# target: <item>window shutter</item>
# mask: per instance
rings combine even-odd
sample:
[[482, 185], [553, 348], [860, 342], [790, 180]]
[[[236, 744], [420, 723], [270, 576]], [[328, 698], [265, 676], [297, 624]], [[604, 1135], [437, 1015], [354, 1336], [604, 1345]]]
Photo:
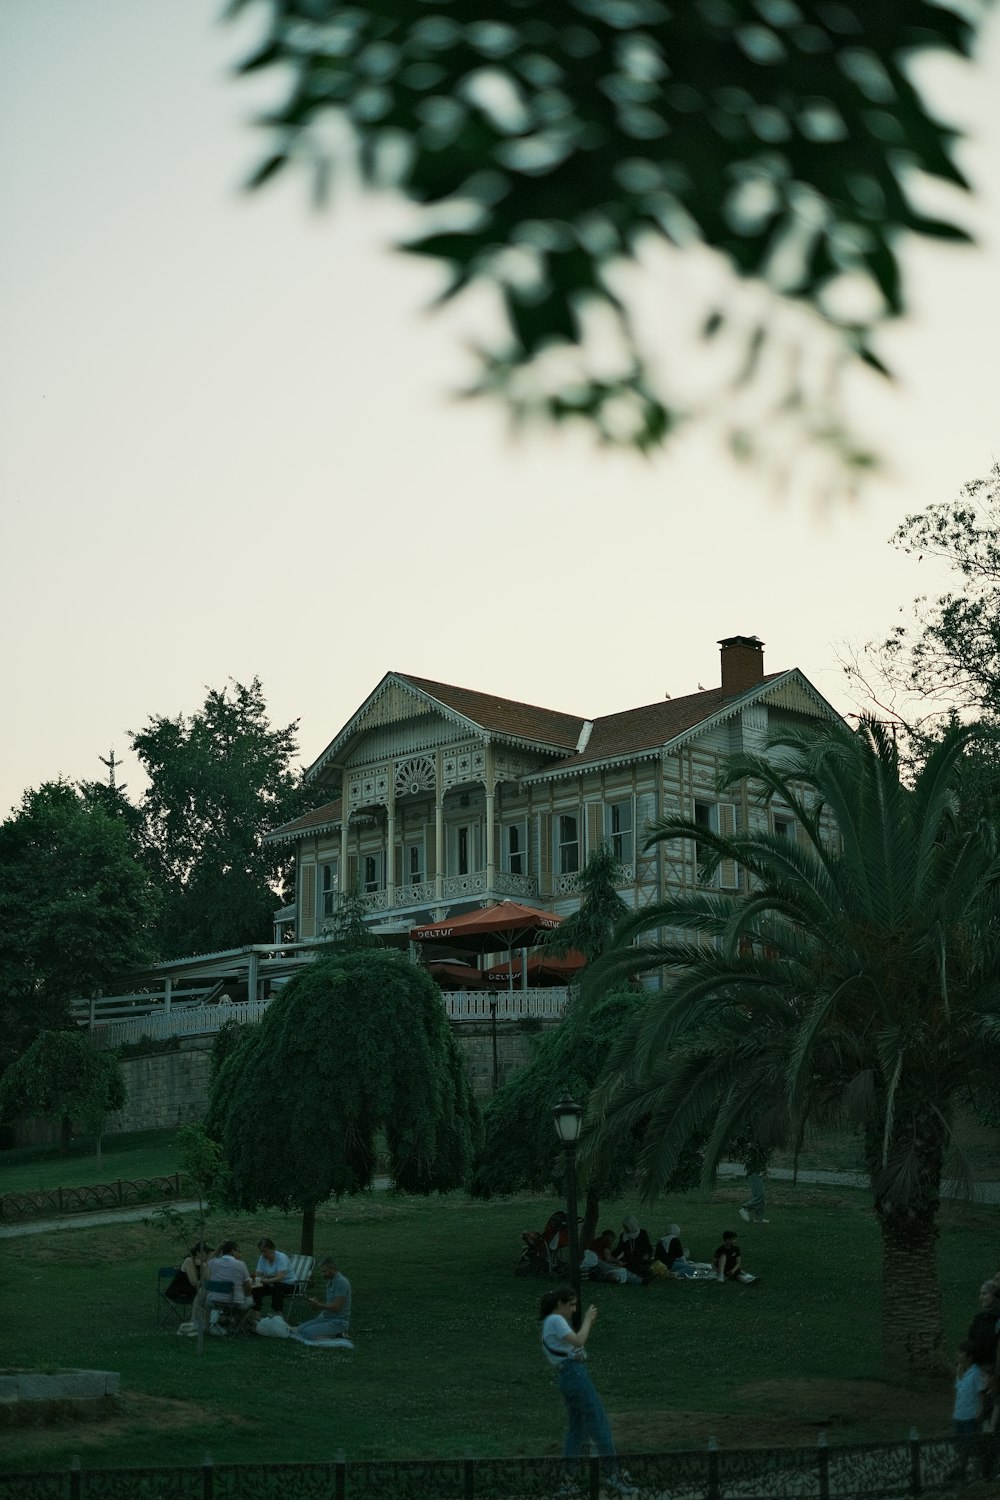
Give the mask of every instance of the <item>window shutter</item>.
[[[719, 831], [723, 837], [730, 837], [738, 831], [740, 826], [740, 809], [734, 803], [720, 803], [718, 807]], [[736, 862], [730, 859], [723, 859], [719, 866], [719, 886], [725, 889], [738, 889], [740, 885], [740, 870]]]
[[604, 823], [605, 809], [603, 804], [598, 802], [587, 802], [585, 806], [586, 845], [585, 858], [589, 858], [600, 846], [604, 842], [606, 837]]
[[357, 854], [349, 854], [347, 864], [347, 882], [346, 889], [351, 892], [355, 891], [359, 878], [359, 864]]
[[552, 818], [550, 813], [540, 813], [537, 818], [537, 832], [536, 836], [538, 864], [538, 887], [540, 896], [552, 896]]
[[403, 882], [403, 860], [404, 850], [397, 846], [393, 852], [394, 858], [393, 862], [394, 876], [394, 883], [397, 888], [401, 886]]
[[425, 879], [433, 880], [436, 873], [436, 824], [427, 822], [424, 826]]
[[315, 865], [302, 865], [300, 872], [301, 887], [300, 898], [300, 937], [305, 938], [315, 937], [315, 895], [316, 873]]

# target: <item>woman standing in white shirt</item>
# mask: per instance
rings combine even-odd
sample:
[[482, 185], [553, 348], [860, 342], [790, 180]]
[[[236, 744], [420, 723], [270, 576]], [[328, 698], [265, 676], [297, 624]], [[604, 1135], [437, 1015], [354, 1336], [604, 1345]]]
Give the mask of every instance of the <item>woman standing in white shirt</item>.
[[556, 1380], [567, 1408], [568, 1426], [564, 1443], [564, 1476], [560, 1494], [575, 1494], [577, 1489], [573, 1476], [586, 1439], [591, 1439], [608, 1467], [607, 1489], [619, 1497], [635, 1496], [639, 1492], [620, 1469], [607, 1416], [584, 1363], [586, 1357], [585, 1346], [597, 1316], [597, 1307], [592, 1304], [584, 1315], [579, 1331], [573, 1330], [572, 1321], [578, 1299], [572, 1288], [563, 1286], [544, 1294], [539, 1311], [543, 1352], [556, 1374]]

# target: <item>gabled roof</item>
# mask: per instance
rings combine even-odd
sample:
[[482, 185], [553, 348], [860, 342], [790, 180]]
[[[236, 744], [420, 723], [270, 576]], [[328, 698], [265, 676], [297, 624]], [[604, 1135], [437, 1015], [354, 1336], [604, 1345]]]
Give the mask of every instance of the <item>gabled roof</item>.
[[755, 701], [774, 697], [777, 689], [784, 687], [796, 689], [811, 701], [818, 715], [835, 719], [840, 716], [797, 668], [769, 675], [742, 693], [726, 696], [720, 686], [675, 699], [669, 699], [596, 719], [583, 751], [566, 757], [522, 778], [527, 783], [575, 773], [587, 768], [655, 754], [736, 714]]
[[582, 717], [499, 697], [479, 691], [462, 688], [404, 674], [395, 674], [402, 680], [410, 683], [471, 723], [494, 734], [553, 747], [575, 748], [585, 721]]
[[394, 691], [408, 695], [413, 700], [414, 714], [437, 712], [473, 733], [484, 733], [554, 754], [567, 753], [576, 747], [585, 720], [581, 717], [398, 672], [389, 672], [306, 772], [306, 780], [314, 779], [329, 763], [339, 763], [352, 739], [365, 731], [365, 722], [377, 713], [379, 701]]
[[[485, 733], [550, 754], [551, 762], [521, 779], [527, 783], [567, 777], [586, 769], [657, 755], [735, 715], [755, 701], [776, 702], [782, 697], [795, 708], [837, 720], [838, 713], [797, 668], [766, 675], [742, 693], [726, 695], [717, 687], [589, 720], [578, 716], [406, 674], [390, 672], [308, 770], [307, 779], [344, 754], [354, 736], [365, 731], [365, 719], [389, 690], [411, 695], [415, 712], [438, 712], [472, 732]], [[337, 828], [342, 820], [342, 799], [334, 800], [266, 834], [268, 842], [291, 841]]]

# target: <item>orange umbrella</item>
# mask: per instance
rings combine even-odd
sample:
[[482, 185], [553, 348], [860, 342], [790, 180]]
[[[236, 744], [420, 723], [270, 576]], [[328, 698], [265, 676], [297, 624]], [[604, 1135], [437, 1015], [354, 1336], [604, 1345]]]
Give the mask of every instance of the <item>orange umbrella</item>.
[[[528, 985], [567, 984], [582, 970], [586, 963], [585, 957], [575, 950], [570, 950], [566, 955], [545, 957], [544, 952], [535, 954], [528, 959], [525, 967]], [[512, 973], [520, 975], [522, 966], [508, 963], [490, 968], [484, 976], [489, 983], [507, 983]]]
[[552, 913], [505, 900], [494, 907], [476, 909], [443, 921], [411, 929], [409, 935], [412, 941], [440, 944], [473, 953], [485, 953], [536, 945], [546, 933], [560, 925], [562, 919]]
[[474, 966], [458, 960], [428, 962], [426, 966], [427, 971], [436, 981], [442, 989], [452, 989], [465, 990], [487, 988], [487, 981], [481, 970]]

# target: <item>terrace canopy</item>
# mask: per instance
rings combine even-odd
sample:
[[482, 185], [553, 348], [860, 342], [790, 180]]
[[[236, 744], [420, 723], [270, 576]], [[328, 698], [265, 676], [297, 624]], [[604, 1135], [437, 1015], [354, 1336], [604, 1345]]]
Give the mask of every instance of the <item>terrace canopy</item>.
[[586, 963], [585, 957], [574, 949], [562, 957], [546, 956], [544, 950], [531, 956], [524, 965], [509, 963], [490, 967], [485, 974], [486, 981], [491, 984], [507, 984], [512, 973], [520, 976], [524, 972], [528, 986], [567, 985], [578, 975]]
[[504, 901], [492, 907], [477, 909], [440, 922], [410, 929], [410, 939], [416, 942], [438, 944], [469, 953], [480, 954], [534, 946], [542, 940], [547, 932], [559, 926], [562, 919], [550, 912], [533, 908], [511, 901]]

